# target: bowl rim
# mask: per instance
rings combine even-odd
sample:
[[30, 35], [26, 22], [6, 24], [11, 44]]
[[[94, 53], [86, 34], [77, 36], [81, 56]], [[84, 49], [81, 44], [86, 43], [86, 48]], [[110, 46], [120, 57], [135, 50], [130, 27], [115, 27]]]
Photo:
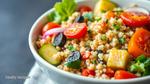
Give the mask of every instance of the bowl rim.
[[[33, 55], [36, 60], [37, 61], [38, 61], [48, 68], [49, 69], [53, 69], [51, 70], [55, 71], [60, 74], [66, 76], [70, 78], [79, 80], [84, 81], [90, 82], [101, 83], [131, 83], [138, 82], [146, 80], [150, 80], [150, 76], [141, 77], [137, 78], [130, 79], [114, 80], [99, 79], [95, 78], [86, 77], [82, 76], [72, 73], [59, 69], [46, 61], [38, 54], [33, 44], [34, 44], [32, 40], [33, 38], [32, 39], [34, 32], [34, 31], [41, 20], [46, 16], [53, 11], [54, 11], [54, 8], [50, 9], [40, 16], [35, 22], [32, 26], [30, 32], [29, 31], [28, 41], [29, 47]], [[147, 2], [146, 0], [142, 1], [146, 3]], [[85, 1], [81, 1], [77, 3], [83, 2]]]

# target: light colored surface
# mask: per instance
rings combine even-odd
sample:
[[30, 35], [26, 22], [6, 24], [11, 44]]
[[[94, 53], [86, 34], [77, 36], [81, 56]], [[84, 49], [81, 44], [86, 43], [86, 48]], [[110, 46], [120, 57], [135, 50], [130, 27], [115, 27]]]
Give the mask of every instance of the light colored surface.
[[37, 63], [36, 62], [30, 71], [29, 75], [28, 76], [29, 78], [25, 80], [24, 84], [57, 84], [55, 83], [50, 79], [45, 75], [47, 74], [44, 74]]

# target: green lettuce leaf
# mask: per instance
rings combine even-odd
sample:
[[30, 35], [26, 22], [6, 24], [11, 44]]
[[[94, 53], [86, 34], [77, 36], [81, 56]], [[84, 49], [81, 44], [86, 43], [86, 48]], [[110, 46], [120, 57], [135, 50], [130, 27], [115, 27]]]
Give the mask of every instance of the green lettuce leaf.
[[68, 17], [72, 15], [72, 14], [76, 9], [77, 5], [74, 0], [62, 0], [62, 2], [57, 2], [54, 7], [56, 12], [61, 16], [61, 20], [64, 21], [65, 21], [69, 18]]

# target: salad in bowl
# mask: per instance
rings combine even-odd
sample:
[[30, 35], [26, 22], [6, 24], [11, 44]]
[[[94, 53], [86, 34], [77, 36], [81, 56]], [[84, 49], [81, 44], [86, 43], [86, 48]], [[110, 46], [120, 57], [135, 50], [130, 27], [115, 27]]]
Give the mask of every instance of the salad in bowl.
[[[36, 56], [38, 55], [40, 57], [36, 58], [38, 61], [42, 59], [47, 63], [44, 67], [47, 65], [53, 66], [53, 68], [49, 68], [52, 74], [53, 71], [58, 74], [59, 72], [63, 72], [71, 75], [78, 76], [82, 78], [89, 78], [92, 80], [96, 79], [97, 80], [105, 80], [116, 81], [128, 79], [128, 80], [132, 80], [140, 78], [147, 77], [147, 79], [150, 74], [150, 17], [149, 12], [146, 8], [138, 6], [137, 4], [132, 4], [125, 8], [117, 4], [117, 0], [109, 1], [111, 0], [87, 0], [79, 2], [75, 2], [74, 0], [62, 0], [62, 2], [56, 2], [53, 9], [45, 15], [44, 19], [42, 24], [38, 28], [38, 33], [36, 36], [36, 40], [33, 41], [29, 39], [29, 43], [31, 46], [32, 42], [35, 46]], [[38, 64], [43, 66], [42, 62]], [[34, 32], [31, 30], [30, 34]], [[95, 5], [89, 5], [93, 3]], [[32, 53], [34, 51], [31, 49]], [[33, 46], [29, 48], [33, 48]]]

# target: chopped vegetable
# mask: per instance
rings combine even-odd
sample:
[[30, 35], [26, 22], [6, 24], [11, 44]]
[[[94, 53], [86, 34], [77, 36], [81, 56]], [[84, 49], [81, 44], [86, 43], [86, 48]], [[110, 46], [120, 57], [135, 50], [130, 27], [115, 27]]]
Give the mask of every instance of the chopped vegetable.
[[107, 11], [112, 10], [116, 7], [117, 7], [115, 3], [114, 3], [109, 0], [99, 0], [99, 1], [96, 5], [94, 11], [95, 15], [97, 15]]
[[146, 61], [148, 59], [143, 55], [141, 55], [134, 60], [137, 62], [139, 62], [137, 61], [141, 62], [141, 63]]
[[80, 67], [81, 62], [80, 57], [81, 59], [81, 55], [79, 51], [73, 51], [69, 57], [68, 58], [66, 63], [65, 64], [66, 66], [74, 69], [80, 69], [81, 65]]
[[87, 60], [91, 54], [91, 52], [87, 51], [88, 52], [84, 52], [82, 55], [82, 60]]
[[113, 24], [113, 28], [116, 30], [120, 30], [120, 26], [116, 24]]
[[145, 57], [144, 55], [141, 55], [136, 58], [134, 64], [133, 62], [129, 68], [129, 71], [135, 73], [139, 73], [141, 76], [150, 75], [150, 58]]
[[110, 77], [113, 77], [115, 73], [116, 72], [112, 69], [108, 67], [106, 69], [106, 75]]
[[144, 26], [149, 23], [150, 23], [150, 16], [142, 13], [136, 12], [123, 12], [121, 15], [121, 19], [122, 19], [124, 24], [128, 26], [135, 27], [135, 28], [140, 26]]
[[143, 76], [150, 75], [150, 58], [149, 58], [145, 61], [144, 66], [145, 64], [144, 68], [145, 66], [145, 72], [142, 74], [145, 75]]
[[128, 52], [135, 58], [141, 55], [142, 54], [144, 54], [146, 56], [150, 56], [150, 32], [147, 30], [143, 28], [138, 28], [140, 29], [137, 29], [133, 36], [131, 38], [128, 45]]
[[86, 69], [82, 69], [82, 76], [89, 76], [90, 75], [95, 76], [95, 71], [94, 70]]
[[58, 51], [54, 48], [56, 47], [54, 47], [50, 44], [46, 44], [44, 45], [40, 48], [38, 52], [39, 52], [40, 56], [42, 56], [45, 60], [51, 64], [56, 65], [57, 65], [61, 62], [61, 58], [60, 57], [55, 55], [55, 53], [56, 55]]
[[119, 41], [122, 45], [123, 44], [126, 42], [125, 38], [121, 37], [120, 39], [119, 37]]
[[100, 17], [95, 17], [94, 20], [98, 21], [98, 22], [102, 20], [102, 18]]
[[93, 21], [93, 13], [92, 12], [88, 12], [88, 13], [83, 14], [83, 17], [88, 20], [91, 21]]
[[119, 50], [114, 48], [112, 49], [111, 50], [109, 54], [109, 57], [107, 62], [107, 66], [113, 69], [125, 69], [126, 67], [126, 65], [128, 61], [129, 55], [127, 51], [125, 50]]
[[92, 62], [91, 60], [92, 64], [97, 64], [96, 60], [92, 60]]
[[60, 33], [56, 35], [53, 42], [53, 45], [63, 47], [65, 45], [66, 41], [66, 36], [62, 33]]
[[61, 32], [64, 32], [65, 28], [60, 28], [62, 27], [58, 28], [54, 28], [47, 31], [46, 31], [42, 37], [44, 39], [46, 39], [47, 36], [53, 36]]
[[59, 28], [61, 26], [58, 24], [53, 22], [49, 22], [43, 27], [42, 31], [42, 35], [44, 35], [44, 33], [51, 29], [55, 28]]
[[77, 39], [81, 38], [85, 35], [87, 31], [87, 27], [85, 23], [76, 23], [72, 24], [73, 25], [69, 28], [68, 28], [64, 31], [64, 35], [68, 37], [69, 38], [73, 38]]
[[76, 49], [72, 46], [74, 45], [68, 45], [67, 48], [68, 49], [71, 51], [75, 51]]
[[141, 13], [146, 14], [144, 15], [149, 15], [149, 11], [143, 8], [139, 7], [131, 7], [129, 8], [128, 8], [124, 11], [128, 12]]
[[110, 11], [106, 12], [106, 18], [109, 19], [116, 17], [115, 16], [114, 12], [113, 11]]
[[106, 35], [104, 33], [101, 37], [102, 42], [103, 41], [106, 41], [107, 39]]
[[[130, 72], [136, 72], [140, 73], [144, 72], [145, 71], [144, 66], [144, 64], [142, 63], [137, 63], [130, 66]], [[143, 74], [139, 74], [141, 75]]]
[[115, 73], [114, 78], [117, 79], [128, 79], [134, 78], [138, 77], [134, 74], [123, 70], [117, 70]]
[[109, 28], [107, 22], [109, 21], [107, 20], [100, 23], [101, 30], [100, 28], [99, 30], [100, 33], [105, 33], [108, 29]]

